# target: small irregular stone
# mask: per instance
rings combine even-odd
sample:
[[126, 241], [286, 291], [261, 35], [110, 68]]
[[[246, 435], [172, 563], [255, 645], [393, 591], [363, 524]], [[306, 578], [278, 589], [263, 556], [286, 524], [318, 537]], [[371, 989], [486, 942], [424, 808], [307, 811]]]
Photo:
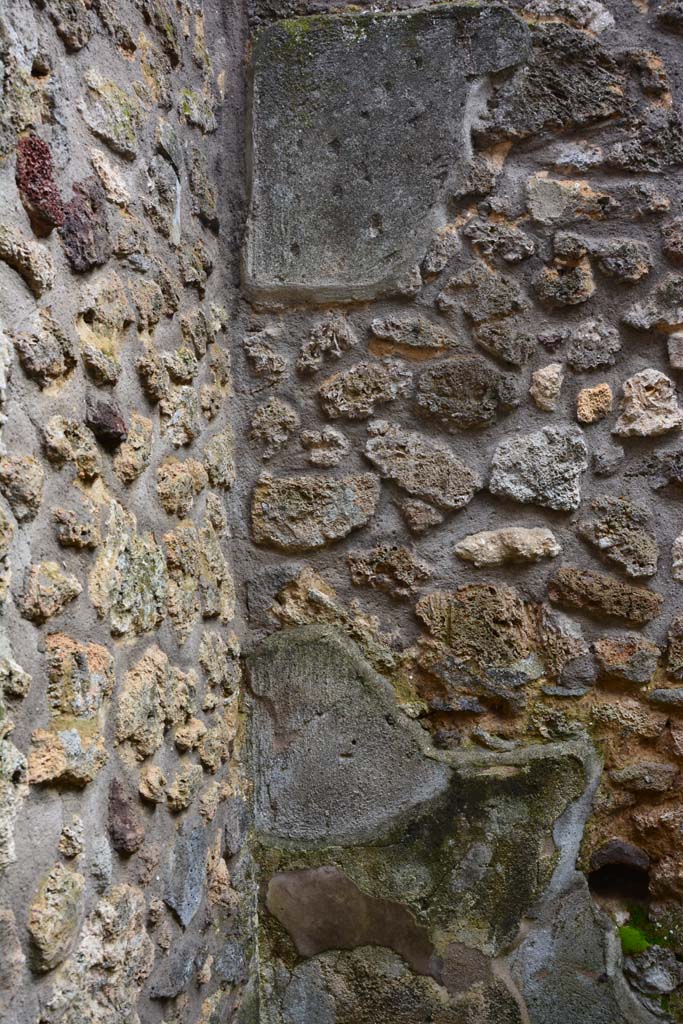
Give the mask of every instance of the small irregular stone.
[[496, 530], [484, 531], [466, 536], [455, 546], [455, 553], [460, 559], [473, 563], [476, 567], [500, 565], [507, 563], [533, 563], [545, 558], [552, 558], [561, 552], [561, 548], [552, 531], [544, 527], [529, 528], [519, 527], [507, 527]]
[[41, 624], [58, 614], [83, 591], [82, 585], [75, 576], [64, 573], [56, 562], [48, 561], [30, 566], [26, 586], [19, 600], [19, 606], [23, 616], [36, 624]]
[[412, 382], [412, 374], [398, 363], [389, 360], [356, 363], [347, 369], [328, 378], [321, 383], [318, 389], [318, 397], [325, 415], [332, 419], [344, 418], [352, 420], [365, 419], [373, 415], [376, 407], [392, 402], [408, 393]]
[[409, 598], [430, 575], [429, 567], [403, 546], [387, 544], [381, 544], [367, 551], [352, 551], [348, 556], [349, 569], [352, 582], [357, 586], [365, 586], [384, 591], [394, 597], [401, 598]]
[[484, 427], [494, 422], [499, 414], [519, 404], [520, 400], [515, 379], [510, 375], [503, 374], [484, 359], [474, 355], [458, 355], [424, 370], [418, 377], [415, 398], [418, 413], [423, 416], [432, 417], [443, 427], [449, 431]]
[[266, 461], [286, 447], [293, 433], [299, 428], [300, 420], [297, 411], [289, 404], [281, 399], [274, 397], [257, 407], [251, 421], [250, 438], [263, 447], [262, 458]]
[[83, 912], [83, 895], [85, 880], [82, 875], [56, 863], [48, 874], [41, 880], [29, 910], [28, 929], [32, 944], [33, 963], [37, 971], [45, 972], [53, 969], [67, 957], [76, 942]]
[[576, 427], [548, 427], [540, 431], [503, 440], [498, 446], [492, 459], [490, 480], [488, 486], [492, 494], [508, 497], [521, 503], [532, 503], [560, 511], [571, 511], [578, 508], [581, 500], [580, 479], [588, 464], [588, 450], [582, 434]]
[[131, 417], [126, 439], [117, 448], [113, 462], [114, 471], [120, 481], [126, 485], [132, 484], [145, 470], [150, 464], [151, 460], [153, 441], [153, 425], [151, 420], [134, 412]]
[[340, 539], [368, 523], [374, 514], [379, 499], [380, 485], [376, 476], [366, 473], [337, 478], [313, 475], [278, 479], [264, 474], [254, 488], [251, 505], [252, 535], [256, 543], [274, 547], [279, 550], [292, 552], [313, 550]]
[[307, 430], [302, 432], [300, 436], [301, 445], [307, 452], [307, 459], [313, 465], [324, 468], [336, 467], [351, 451], [351, 444], [339, 430], [329, 426], [325, 426], [320, 430]]
[[135, 852], [142, 844], [145, 834], [141, 819], [123, 785], [118, 779], [114, 778], [110, 783], [108, 797], [108, 812], [107, 827], [112, 847], [119, 853], [129, 855]]
[[54, 415], [47, 423], [43, 431], [43, 441], [48, 459], [59, 466], [69, 462], [75, 465], [77, 474], [82, 480], [89, 481], [100, 475], [102, 467], [101, 459], [93, 433], [77, 421]]
[[623, 384], [623, 395], [620, 406], [620, 415], [612, 431], [615, 435], [628, 437], [635, 436], [644, 437], [659, 436], [671, 430], [679, 428], [683, 423], [683, 411], [679, 406], [674, 382], [664, 374], [650, 367], [634, 375]]
[[663, 599], [659, 593], [628, 583], [604, 573], [567, 566], [556, 571], [548, 584], [548, 595], [552, 602], [566, 608], [582, 610], [598, 616], [620, 619], [633, 626], [642, 625], [657, 617], [661, 611]]
[[467, 465], [455, 455], [450, 447], [386, 421], [375, 421], [369, 428], [370, 437], [366, 445], [365, 452], [368, 459], [377, 469], [381, 476], [394, 482], [403, 490], [415, 497], [427, 500], [446, 510], [457, 510], [468, 504], [482, 485], [478, 473]]
[[23, 522], [34, 518], [42, 504], [44, 481], [44, 471], [39, 461], [31, 455], [5, 455], [0, 458], [0, 491], [7, 501], [18, 522]]
[[578, 535], [597, 548], [607, 560], [619, 566], [631, 577], [652, 576], [657, 572], [658, 550], [657, 538], [650, 525], [651, 516], [647, 508], [639, 504], [623, 498], [606, 496], [593, 499], [590, 506], [590, 518], [583, 518], [578, 525]]
[[660, 650], [656, 645], [644, 638], [637, 636], [621, 636], [619, 637], [604, 637], [594, 643], [593, 648], [598, 666], [602, 677], [640, 686], [650, 683], [658, 667], [658, 661], [661, 654]]
[[38, 298], [53, 287], [55, 276], [54, 266], [51, 254], [48, 249], [28, 239], [19, 231], [6, 224], [0, 224], [0, 260], [4, 262], [21, 276], [35, 297]]
[[591, 387], [580, 390], [576, 399], [576, 415], [579, 422], [586, 425], [597, 423], [604, 419], [612, 412], [613, 396], [610, 384], [602, 383]]
[[76, 349], [73, 342], [54, 319], [47, 308], [39, 311], [36, 328], [31, 333], [19, 334], [14, 337], [14, 343], [23, 371], [43, 389], [54, 383], [63, 381], [77, 364]]
[[68, 262], [75, 273], [84, 273], [105, 264], [112, 254], [113, 247], [110, 237], [106, 206], [106, 197], [103, 189], [96, 177], [92, 176], [73, 184], [73, 197], [64, 209], [64, 221], [59, 230]]
[[559, 363], [552, 363], [535, 371], [532, 375], [529, 393], [535, 404], [542, 411], [551, 412], [556, 409], [564, 377], [563, 365]]

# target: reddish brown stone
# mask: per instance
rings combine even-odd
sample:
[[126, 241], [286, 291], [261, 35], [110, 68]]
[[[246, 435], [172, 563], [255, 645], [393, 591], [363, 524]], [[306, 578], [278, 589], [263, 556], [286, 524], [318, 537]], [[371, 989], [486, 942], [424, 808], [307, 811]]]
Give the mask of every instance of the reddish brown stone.
[[40, 236], [47, 236], [54, 227], [59, 227], [64, 223], [65, 215], [64, 207], [53, 177], [53, 169], [52, 158], [49, 146], [35, 134], [30, 134], [20, 138], [17, 149], [15, 178], [22, 202], [30, 219], [34, 232]]
[[68, 261], [75, 272], [82, 273], [104, 264], [112, 254], [112, 245], [109, 235], [106, 211], [106, 199], [105, 194], [96, 177], [92, 176], [73, 184], [74, 197], [65, 208], [64, 224], [59, 228]]
[[564, 567], [556, 571], [548, 586], [548, 593], [551, 601], [564, 607], [581, 609], [596, 615], [619, 619], [633, 625], [639, 625], [650, 621], [660, 613], [663, 598], [660, 594], [622, 581], [617, 578], [604, 573], [570, 567]]
[[128, 433], [127, 426], [121, 410], [115, 398], [88, 400], [86, 415], [86, 423], [98, 440], [104, 447], [115, 448], [127, 439]]

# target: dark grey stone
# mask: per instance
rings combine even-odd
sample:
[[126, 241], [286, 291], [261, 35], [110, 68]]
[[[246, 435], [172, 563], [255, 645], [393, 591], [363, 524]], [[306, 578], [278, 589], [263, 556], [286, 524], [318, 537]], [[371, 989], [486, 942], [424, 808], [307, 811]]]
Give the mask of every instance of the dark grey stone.
[[174, 911], [183, 927], [187, 927], [201, 904], [206, 871], [206, 857], [208, 846], [208, 838], [206, 830], [201, 824], [187, 820], [179, 828], [175, 842], [168, 855], [166, 870], [164, 901]]
[[317, 840], [348, 842], [379, 836], [418, 805], [444, 791], [450, 774], [445, 767], [423, 757], [425, 734], [397, 708], [392, 687], [373, 671], [354, 644], [340, 632], [327, 626], [305, 626], [268, 637], [247, 659], [249, 683], [254, 699], [252, 734], [254, 757], [256, 826], [266, 835], [294, 841]]
[[442, 5], [406, 13], [367, 13], [312, 17], [269, 25], [257, 34], [254, 44], [251, 149], [251, 205], [244, 261], [246, 289], [260, 301], [302, 298], [323, 302], [333, 299], [358, 299], [405, 291], [405, 280], [423, 258], [435, 229], [440, 226], [437, 206], [465, 180], [470, 157], [466, 107], [472, 79], [523, 62], [528, 48], [528, 30], [521, 20], [500, 5]]

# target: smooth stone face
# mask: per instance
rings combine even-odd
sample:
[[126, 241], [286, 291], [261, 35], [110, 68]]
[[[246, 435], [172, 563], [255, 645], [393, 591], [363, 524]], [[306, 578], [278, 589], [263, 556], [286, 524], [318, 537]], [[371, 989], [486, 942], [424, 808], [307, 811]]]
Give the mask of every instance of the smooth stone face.
[[254, 698], [252, 733], [255, 757], [255, 813], [257, 827], [266, 835], [291, 840], [325, 840], [345, 843], [382, 834], [417, 805], [444, 791], [448, 777], [447, 769], [422, 757], [422, 731], [398, 710], [391, 687], [375, 673], [348, 638], [329, 627], [309, 626], [271, 636], [248, 659], [250, 685]]
[[502, 7], [473, 4], [402, 13], [324, 16], [278, 22], [263, 29], [254, 42], [251, 149], [251, 205], [244, 261], [245, 283], [253, 296], [263, 302], [286, 299], [359, 299], [402, 290], [404, 279], [424, 256], [438, 222], [437, 204], [464, 179], [469, 157], [466, 106], [473, 78], [522, 63], [528, 50], [528, 29], [515, 15]]

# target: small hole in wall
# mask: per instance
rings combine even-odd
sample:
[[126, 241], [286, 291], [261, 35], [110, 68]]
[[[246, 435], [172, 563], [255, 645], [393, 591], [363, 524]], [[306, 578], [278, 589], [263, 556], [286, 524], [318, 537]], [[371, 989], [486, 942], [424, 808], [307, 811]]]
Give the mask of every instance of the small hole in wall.
[[618, 863], [604, 865], [588, 874], [588, 882], [591, 893], [599, 902], [606, 901], [627, 905], [632, 904], [646, 904], [649, 900], [649, 871], [644, 868]]

